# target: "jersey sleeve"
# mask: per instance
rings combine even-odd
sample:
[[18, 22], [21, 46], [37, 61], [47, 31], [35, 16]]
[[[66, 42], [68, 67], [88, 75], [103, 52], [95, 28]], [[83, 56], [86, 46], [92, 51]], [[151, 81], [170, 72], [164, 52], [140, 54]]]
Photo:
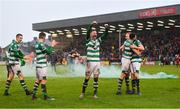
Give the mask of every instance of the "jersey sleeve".
[[24, 55], [22, 51], [19, 49], [19, 45], [14, 42], [12, 43], [11, 44], [9, 50], [9, 52], [13, 53], [13, 54], [16, 58], [23, 59]]
[[46, 55], [50, 55], [54, 50], [53, 47], [50, 46], [46, 47], [45, 44], [41, 44], [43, 43], [39, 44], [39, 49], [43, 51], [41, 52], [48, 54]]
[[45, 45], [41, 43], [41, 44], [38, 45], [38, 48], [43, 51], [47, 50], [46, 49]]
[[138, 40], [137, 43], [138, 46], [142, 45], [141, 41]]
[[127, 47], [131, 47], [129, 46], [133, 44], [129, 41], [127, 39], [124, 43], [124, 45]]
[[108, 29], [107, 27], [105, 31], [98, 39], [98, 40], [100, 43], [107, 38], [108, 34]]
[[16, 44], [12, 43], [9, 48], [9, 51], [16, 52], [18, 51], [18, 46]]

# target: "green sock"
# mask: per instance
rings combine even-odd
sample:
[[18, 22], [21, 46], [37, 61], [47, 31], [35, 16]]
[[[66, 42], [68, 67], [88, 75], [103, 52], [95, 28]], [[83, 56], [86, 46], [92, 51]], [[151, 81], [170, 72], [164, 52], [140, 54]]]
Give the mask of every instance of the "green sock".
[[132, 90], [135, 91], [136, 81], [134, 80], [132, 80]]
[[35, 96], [38, 90], [39, 83], [35, 82], [34, 84], [33, 91], [33, 96]]
[[118, 79], [118, 92], [121, 92], [121, 89], [123, 80], [122, 79]]
[[7, 80], [6, 83], [5, 87], [5, 91], [8, 92], [10, 87], [11, 81], [12, 80]]
[[82, 89], [82, 93], [85, 93], [86, 87], [87, 89], [89, 79], [85, 79], [83, 83]]
[[94, 95], [98, 94], [97, 93], [98, 87], [98, 78], [94, 78], [94, 84], [93, 82], [94, 91]]
[[42, 92], [43, 96], [46, 97], [47, 97], [47, 93], [46, 84], [41, 84]]
[[126, 86], [126, 90], [129, 90], [129, 77], [125, 77]]
[[140, 91], [140, 80], [138, 78], [136, 81], [137, 89], [138, 94]]
[[28, 89], [26, 84], [24, 80], [20, 80], [20, 83], [24, 90], [27, 91], [28, 91]]

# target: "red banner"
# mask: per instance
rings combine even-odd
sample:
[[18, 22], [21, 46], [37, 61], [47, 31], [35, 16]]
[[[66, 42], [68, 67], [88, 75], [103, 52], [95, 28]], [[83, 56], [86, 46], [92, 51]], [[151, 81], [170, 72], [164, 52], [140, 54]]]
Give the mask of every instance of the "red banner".
[[166, 8], [160, 8], [152, 9], [144, 10], [140, 12], [139, 13], [139, 18], [145, 18], [152, 17], [156, 17], [165, 15], [169, 15], [176, 14], [176, 8], [174, 7], [168, 7]]

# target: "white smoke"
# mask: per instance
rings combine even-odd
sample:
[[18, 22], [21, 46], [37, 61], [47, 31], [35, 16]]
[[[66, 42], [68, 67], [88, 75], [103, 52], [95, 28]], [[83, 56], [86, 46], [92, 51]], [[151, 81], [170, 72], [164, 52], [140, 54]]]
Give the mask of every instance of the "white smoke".
[[[25, 66], [21, 67], [21, 69], [23, 73], [25, 76], [26, 77], [35, 77], [36, 75], [36, 68], [35, 64], [26, 64]], [[48, 65], [48, 76], [51, 77], [56, 77], [57, 76], [55, 71], [54, 71], [50, 65]]]
[[[73, 72], [70, 68], [69, 70], [70, 67], [65, 67], [67, 68], [67, 72], [65, 73], [59, 74], [58, 72], [58, 74], [54, 71], [50, 65], [48, 67], [48, 76], [51, 77], [84, 77], [85, 75], [85, 65], [78, 64], [73, 67]], [[100, 69], [100, 73], [101, 71], [100, 76], [102, 78], [118, 78], [120, 76], [121, 72], [121, 67], [119, 66], [120, 67], [113, 65], [109, 65], [111, 66], [102, 66]], [[147, 72], [140, 72], [140, 78], [150, 79], [155, 78], [153, 79], [158, 78], [179, 78], [175, 75], [170, 75], [164, 72], [158, 72], [155, 74], [150, 74]], [[33, 77], [37, 76], [36, 75], [35, 70], [36, 72], [35, 65], [30, 64], [26, 64], [26, 66], [22, 67], [23, 74], [26, 76]]]
[[[103, 78], [118, 78], [120, 76], [121, 72], [121, 68], [120, 66], [118, 67], [114, 65], [109, 65], [111, 66], [102, 66], [100, 69], [100, 77]], [[77, 65], [74, 67], [74, 71], [71, 71], [70, 73], [66, 73], [59, 76], [61, 77], [84, 77], [85, 75], [85, 65], [79, 65], [81, 64]], [[140, 78], [150, 79], [153, 78], [177, 78], [177, 76], [175, 75], [170, 75], [164, 72], [158, 72], [155, 74], [150, 74], [147, 72], [140, 72]]]

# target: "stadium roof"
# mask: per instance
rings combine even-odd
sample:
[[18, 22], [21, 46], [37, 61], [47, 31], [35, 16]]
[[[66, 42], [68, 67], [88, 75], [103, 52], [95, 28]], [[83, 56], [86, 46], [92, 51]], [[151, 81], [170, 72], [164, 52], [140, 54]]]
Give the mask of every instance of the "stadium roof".
[[176, 28], [180, 28], [180, 4], [176, 4], [178, 5], [174, 5], [145, 9], [130, 11], [122, 12], [107, 14], [92, 16], [91, 16], [76, 18], [61, 20], [53, 21], [38, 23], [34, 23], [33, 26], [33, 30], [37, 31], [41, 31], [53, 34], [66, 35], [79, 35], [83, 34], [85, 35], [87, 31], [86, 29], [89, 24], [94, 20], [98, 22], [98, 27], [96, 28], [98, 32], [98, 33], [102, 33], [104, 30], [104, 24], [109, 24], [110, 26], [110, 33], [122, 31], [140, 31], [144, 30], [163, 29]]

